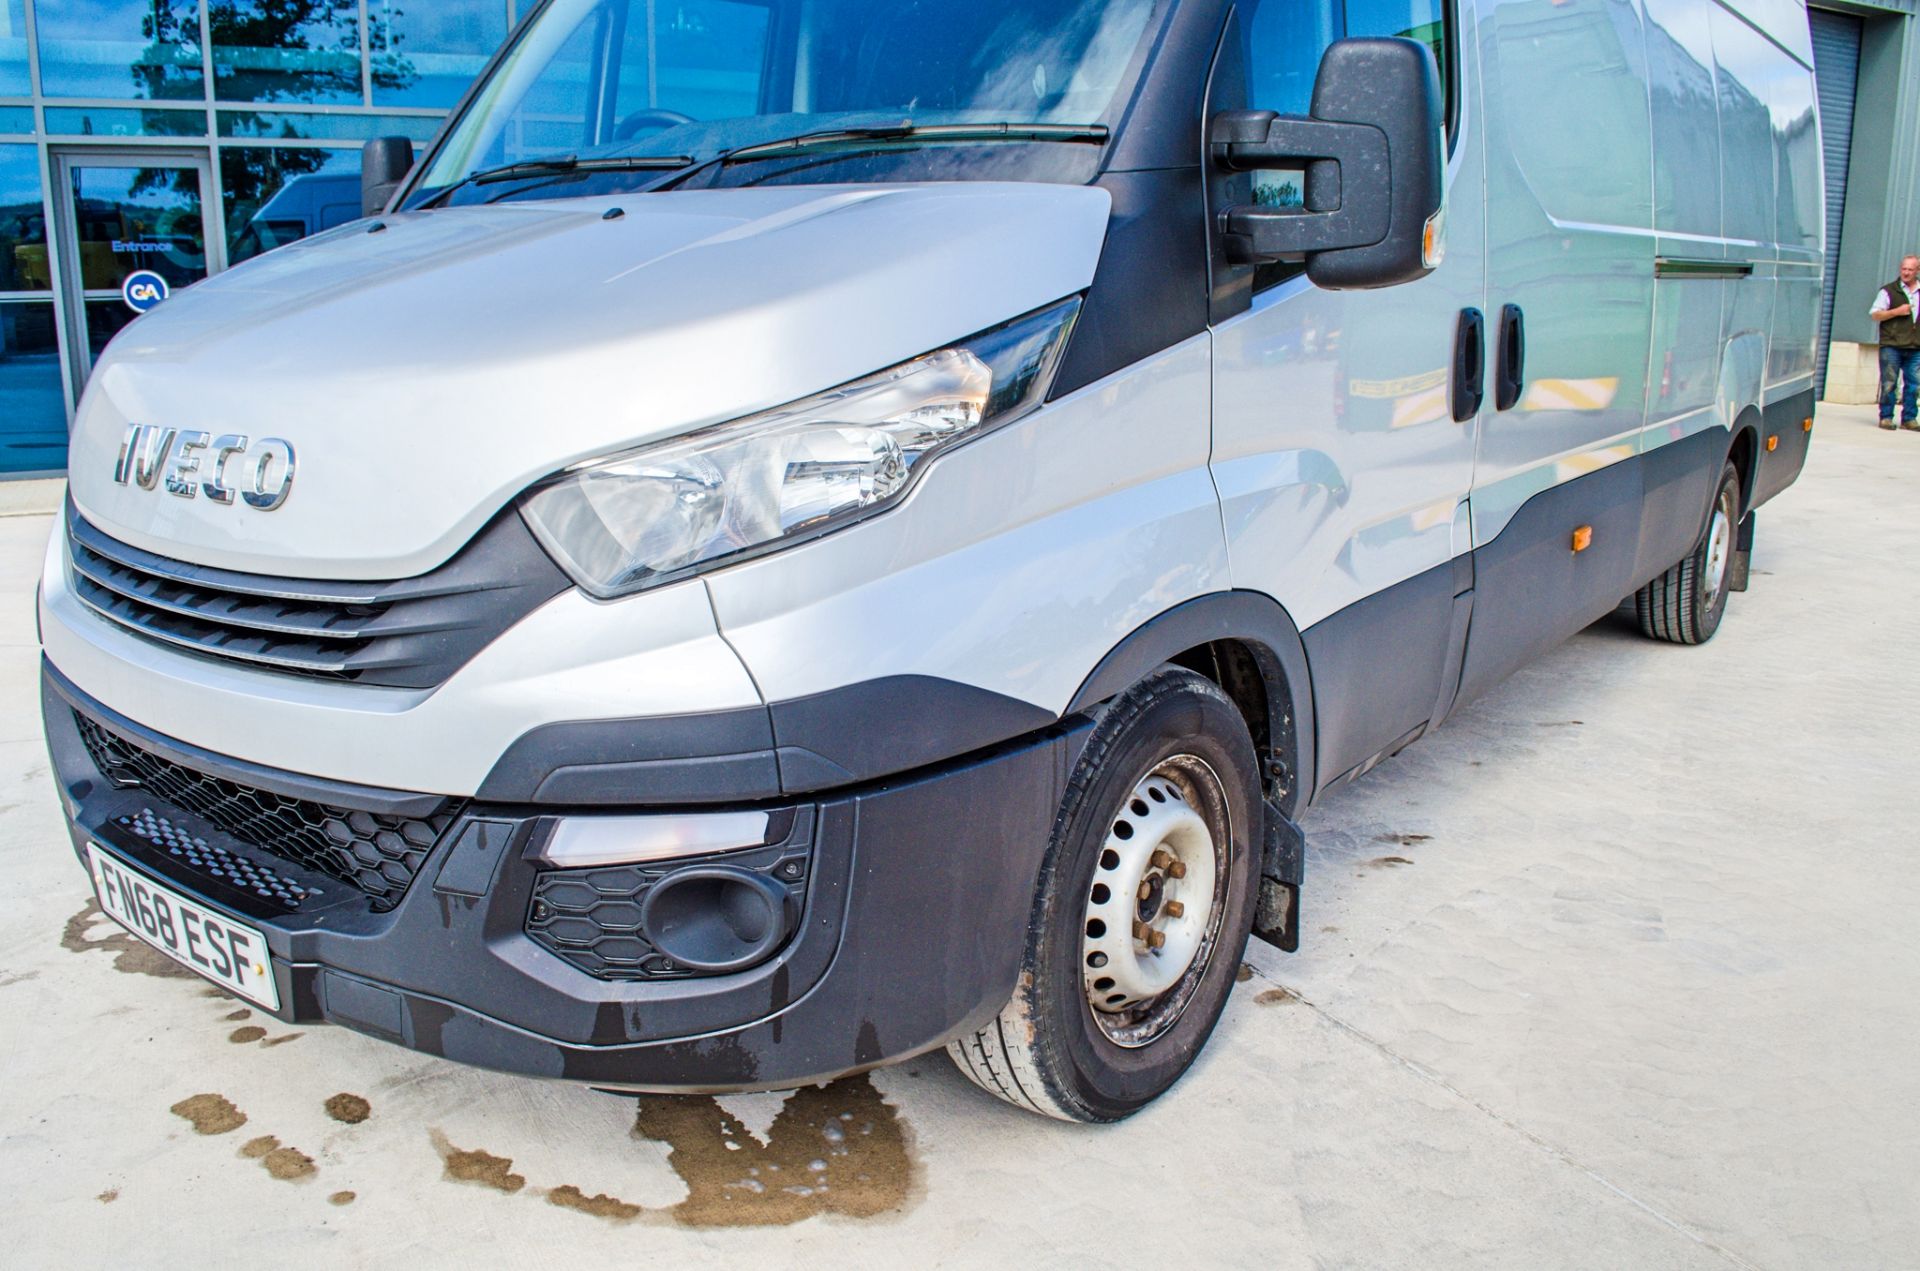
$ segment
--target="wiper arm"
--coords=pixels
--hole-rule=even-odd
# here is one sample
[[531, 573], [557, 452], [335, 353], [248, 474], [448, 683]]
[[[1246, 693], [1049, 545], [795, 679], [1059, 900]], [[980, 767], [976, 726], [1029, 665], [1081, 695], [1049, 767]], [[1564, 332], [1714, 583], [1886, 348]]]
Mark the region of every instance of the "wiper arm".
[[1106, 125], [1000, 122], [916, 125], [911, 123], [852, 127], [809, 132], [782, 139], [748, 144], [721, 152], [649, 188], [649, 192], [657, 192], [677, 186], [701, 172], [734, 163], [804, 154], [864, 142], [1000, 140], [1104, 144], [1110, 134]]
[[688, 168], [695, 163], [693, 157], [681, 155], [651, 156], [609, 156], [581, 158], [572, 154], [552, 158], [517, 162], [475, 172], [446, 187], [420, 205], [424, 208], [437, 206], [462, 187], [496, 183], [532, 177], [611, 171]]

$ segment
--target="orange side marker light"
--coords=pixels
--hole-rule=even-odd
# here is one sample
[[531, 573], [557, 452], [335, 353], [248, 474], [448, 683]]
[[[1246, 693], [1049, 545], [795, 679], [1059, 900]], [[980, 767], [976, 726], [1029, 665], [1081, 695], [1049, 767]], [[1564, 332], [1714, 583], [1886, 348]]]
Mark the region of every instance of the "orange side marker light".
[[1813, 426], [1813, 419], [1809, 417], [1803, 420], [1803, 431], [1810, 432]]
[[1589, 525], [1583, 525], [1578, 527], [1573, 531], [1571, 543], [1572, 550], [1575, 554], [1584, 551], [1591, 545], [1593, 537], [1593, 528]]
[[1779, 439], [1778, 435], [1768, 436], [1765, 449], [1770, 453], [1776, 450], [1779, 443]]

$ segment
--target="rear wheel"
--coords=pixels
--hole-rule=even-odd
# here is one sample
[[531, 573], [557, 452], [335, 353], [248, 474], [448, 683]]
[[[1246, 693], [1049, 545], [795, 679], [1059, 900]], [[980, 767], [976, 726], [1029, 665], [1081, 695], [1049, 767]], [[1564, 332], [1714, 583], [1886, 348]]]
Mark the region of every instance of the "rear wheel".
[[1687, 557], [1641, 588], [1633, 598], [1635, 617], [1642, 632], [1652, 638], [1685, 645], [1699, 645], [1713, 636], [1721, 622], [1731, 588], [1733, 559], [1741, 513], [1740, 482], [1737, 469], [1730, 462], [1723, 470], [1710, 516], [1699, 542]]
[[1014, 1105], [1069, 1121], [1108, 1122], [1125, 1118], [1165, 1091], [1185, 1072], [1211, 1033], [1227, 998], [1249, 933], [1258, 879], [1261, 805], [1255, 751], [1240, 713], [1220, 688], [1193, 672], [1166, 666], [1114, 700], [1099, 719], [1074, 771], [1040, 878], [1018, 989], [996, 1020], [948, 1046], [956, 1065], [975, 1083]]

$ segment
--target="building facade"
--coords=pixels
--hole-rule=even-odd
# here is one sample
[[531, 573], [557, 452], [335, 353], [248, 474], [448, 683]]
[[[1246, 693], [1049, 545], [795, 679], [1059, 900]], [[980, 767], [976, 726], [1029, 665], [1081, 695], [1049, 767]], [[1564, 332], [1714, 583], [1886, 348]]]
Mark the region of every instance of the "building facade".
[[[531, 0], [0, 0], [0, 477], [60, 474], [74, 405], [99, 349], [134, 316], [138, 276], [157, 275], [170, 287], [185, 286], [277, 245], [358, 216], [358, 149], [368, 137], [402, 134], [425, 143]], [[1871, 400], [1877, 356], [1867, 305], [1903, 253], [1920, 251], [1920, 44], [1912, 0], [1860, 3], [1820, 0], [1810, 14], [1820, 86], [1829, 217], [1826, 307], [1822, 321], [1820, 373], [1831, 400]]]
[[69, 420], [95, 355], [135, 314], [138, 286], [122, 288], [134, 273], [158, 274], [171, 288], [191, 283], [280, 244], [359, 215], [359, 146], [373, 135], [405, 135], [425, 143], [531, 0], [0, 0], [0, 476], [54, 475], [64, 470]]

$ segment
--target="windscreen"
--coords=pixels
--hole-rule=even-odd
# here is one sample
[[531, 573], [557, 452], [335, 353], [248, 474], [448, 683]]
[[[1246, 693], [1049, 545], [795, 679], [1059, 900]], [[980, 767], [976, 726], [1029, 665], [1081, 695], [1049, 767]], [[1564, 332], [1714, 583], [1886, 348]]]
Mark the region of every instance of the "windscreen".
[[[1104, 120], [1116, 106], [1157, 0], [553, 0], [515, 40], [437, 152], [411, 203], [505, 165], [566, 157], [685, 156], [698, 162], [740, 147], [828, 130], [885, 126], [993, 123], [1088, 125]], [[578, 182], [537, 185], [539, 198], [636, 187], [660, 181], [658, 170]], [[488, 201], [535, 192], [510, 183], [490, 182], [453, 191], [450, 202]], [[969, 144], [945, 139], [900, 142], [900, 149]]]

